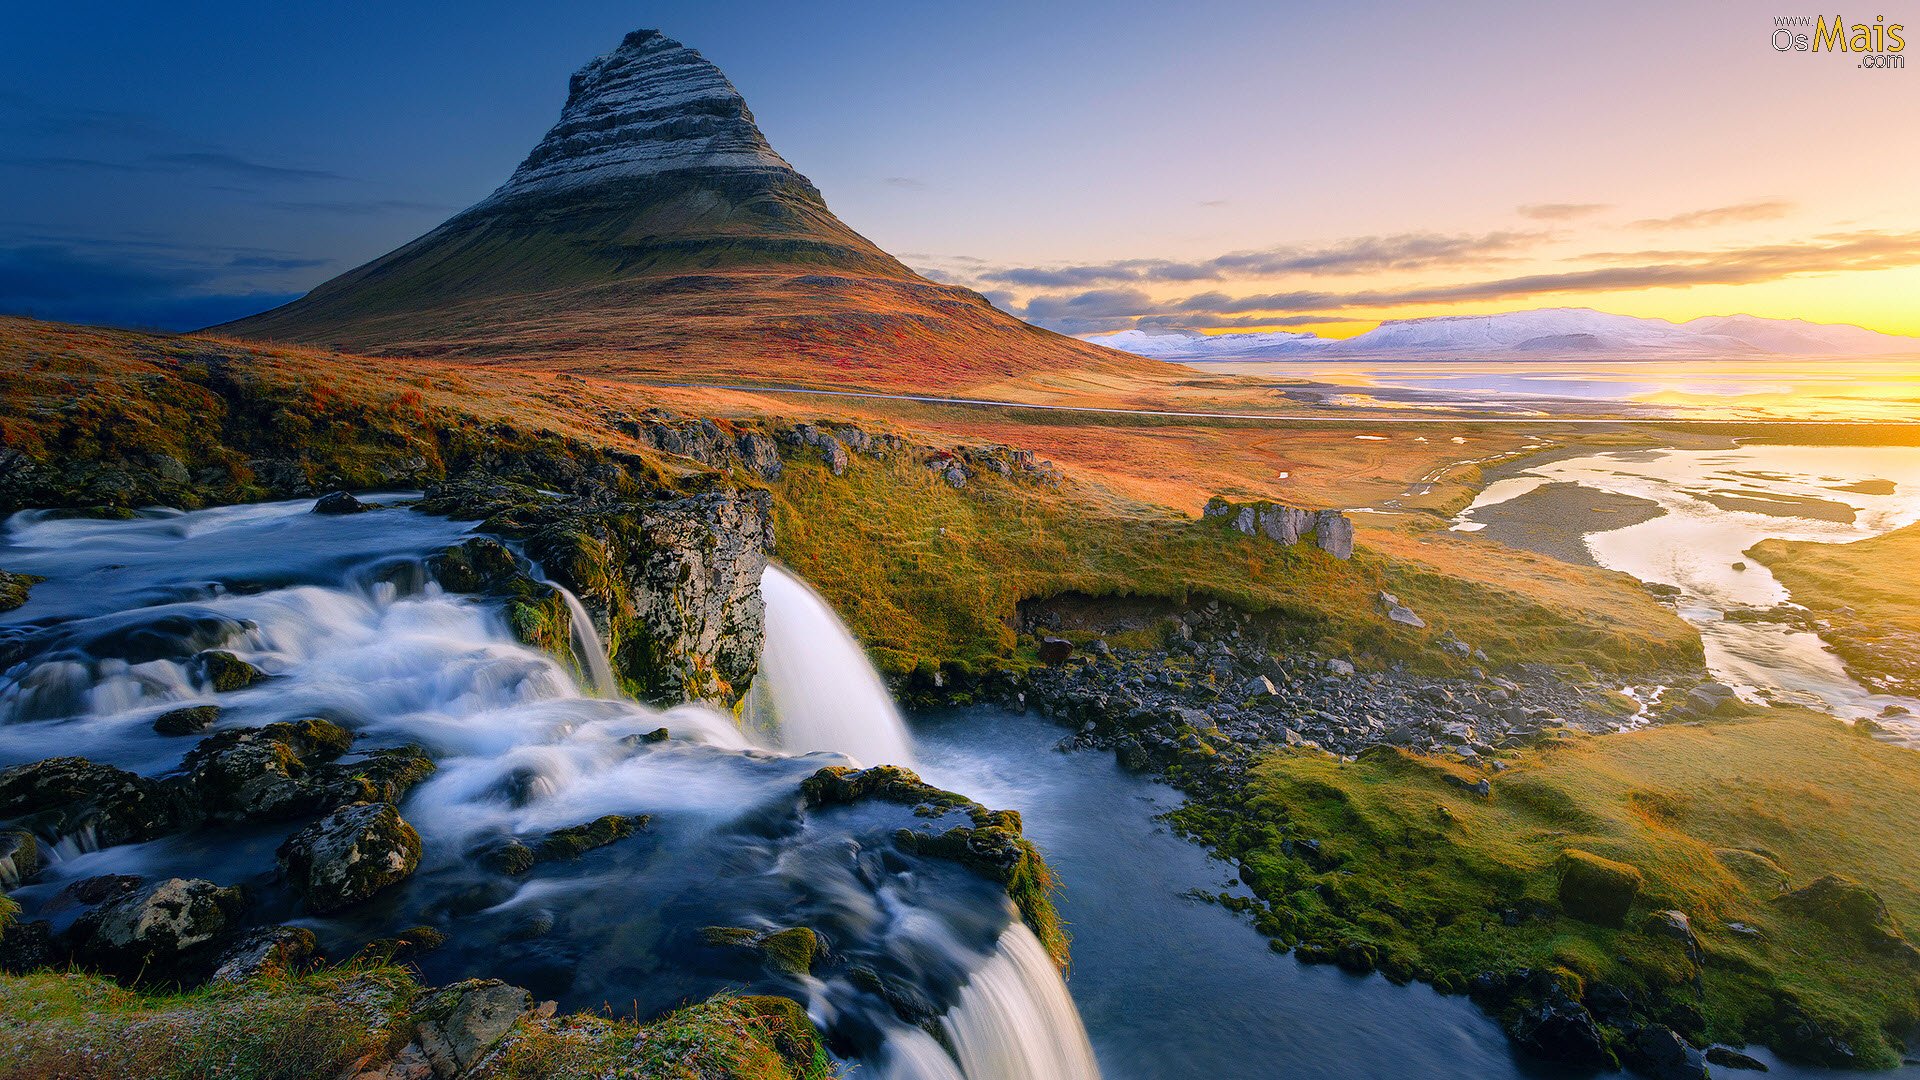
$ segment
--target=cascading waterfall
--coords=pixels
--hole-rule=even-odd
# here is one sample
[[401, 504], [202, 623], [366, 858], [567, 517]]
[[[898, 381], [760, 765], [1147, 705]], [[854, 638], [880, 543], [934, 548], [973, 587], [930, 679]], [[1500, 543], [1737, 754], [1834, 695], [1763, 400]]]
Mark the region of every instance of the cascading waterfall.
[[[659, 712], [611, 694], [592, 698], [555, 660], [514, 640], [496, 604], [442, 592], [424, 572], [424, 557], [467, 536], [467, 526], [398, 509], [327, 519], [301, 501], [97, 522], [18, 514], [0, 537], [0, 566], [46, 576], [24, 607], [0, 616], [0, 633], [17, 659], [0, 677], [0, 767], [72, 754], [156, 777], [173, 773], [197, 740], [156, 733], [155, 716], [186, 703], [219, 704], [218, 730], [323, 716], [351, 731], [355, 753], [407, 744], [423, 747], [439, 766], [399, 807], [425, 841], [422, 869], [375, 905], [303, 920], [332, 956], [409, 925], [444, 926], [449, 943], [418, 960], [427, 980], [503, 977], [574, 1010], [613, 1001], [647, 1014], [732, 987], [757, 986], [808, 1001], [814, 1018], [878, 1074], [902, 1080], [1091, 1080], [1098, 1074], [1064, 982], [996, 885], [956, 865], [896, 851], [890, 839], [900, 827], [944, 828], [886, 803], [802, 813], [795, 790], [823, 762], [752, 749], [729, 717], [699, 705]], [[796, 577], [770, 569], [764, 693], [789, 751], [842, 750], [870, 763], [911, 761], [905, 729], [876, 673], [832, 611]], [[247, 882], [269, 922], [297, 913], [275, 875], [272, 848], [294, 823], [261, 822], [226, 840], [215, 830], [99, 849], [90, 835], [44, 836], [49, 866], [11, 893], [32, 915], [71, 882], [106, 872]], [[488, 867], [480, 852], [611, 814], [649, 816], [643, 831], [582, 860], [508, 877]], [[755, 957], [714, 947], [702, 928], [719, 925], [761, 930], [808, 925], [831, 940], [837, 966], [798, 979], [771, 972]], [[850, 972], [874, 972], [943, 1010], [944, 1048]], [[227, 649], [270, 676], [248, 689], [215, 692], [195, 659], [205, 649]], [[591, 681], [612, 688], [603, 649], [579, 601], [563, 592]]]
[[[970, 970], [956, 1002], [940, 1022], [954, 1053], [951, 1058], [937, 1042], [916, 1029], [903, 1029], [890, 1039], [888, 1080], [1098, 1080], [1099, 1070], [1081, 1020], [1062, 978], [1036, 936], [1015, 917], [987, 959]], [[877, 670], [829, 605], [801, 579], [771, 564], [761, 579], [766, 608], [766, 637], [755, 689], [772, 713], [775, 737], [788, 752], [837, 751], [869, 764], [913, 764], [905, 725]]]
[[765, 641], [754, 689], [755, 719], [778, 748], [794, 754], [828, 750], [846, 755], [865, 765], [912, 765], [914, 760], [904, 723], [883, 682], [854, 637], [824, 600], [803, 581], [778, 566], [768, 565], [761, 582], [765, 606]]
[[585, 668], [593, 695], [599, 697], [606, 697], [616, 692], [617, 686], [606, 650], [589, 613], [579, 599], [569, 590], [557, 583], [549, 582], [568, 609], [573, 648]]

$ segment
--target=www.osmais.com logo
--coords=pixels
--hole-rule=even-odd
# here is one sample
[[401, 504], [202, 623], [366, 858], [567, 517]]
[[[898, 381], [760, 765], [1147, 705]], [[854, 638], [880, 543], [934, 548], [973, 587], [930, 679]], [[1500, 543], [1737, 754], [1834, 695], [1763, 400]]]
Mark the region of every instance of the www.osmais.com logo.
[[1887, 23], [1885, 16], [1879, 16], [1871, 23], [1848, 23], [1838, 14], [1830, 21], [1824, 16], [1775, 17], [1771, 45], [1778, 52], [1822, 53], [1847, 55], [1858, 59], [1857, 67], [1864, 69], [1895, 70], [1905, 68], [1903, 23]]

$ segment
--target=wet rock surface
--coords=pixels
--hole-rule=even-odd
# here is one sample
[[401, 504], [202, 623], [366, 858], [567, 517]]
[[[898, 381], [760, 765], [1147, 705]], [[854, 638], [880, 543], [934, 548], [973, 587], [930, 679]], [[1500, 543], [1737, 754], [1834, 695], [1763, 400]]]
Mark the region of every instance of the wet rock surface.
[[279, 860], [290, 882], [316, 914], [330, 912], [364, 901], [415, 872], [423, 852], [420, 837], [392, 805], [370, 802], [338, 810], [289, 838], [279, 849]]

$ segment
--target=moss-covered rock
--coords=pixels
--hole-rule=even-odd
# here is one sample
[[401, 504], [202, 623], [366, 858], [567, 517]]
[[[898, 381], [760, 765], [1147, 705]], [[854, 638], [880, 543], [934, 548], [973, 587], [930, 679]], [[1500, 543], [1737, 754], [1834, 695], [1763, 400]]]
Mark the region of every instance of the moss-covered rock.
[[649, 823], [649, 816], [605, 815], [591, 822], [555, 830], [542, 838], [532, 846], [533, 859], [537, 862], [563, 861], [575, 859], [590, 851], [629, 837]]
[[745, 950], [758, 954], [770, 969], [788, 975], [804, 975], [810, 971], [824, 952], [824, 945], [816, 932], [807, 927], [795, 927], [769, 931], [763, 931], [740, 927], [705, 927], [701, 932], [703, 939], [711, 946]]
[[31, 831], [21, 828], [0, 828], [0, 890], [11, 890], [34, 876], [40, 868], [39, 844]]
[[225, 730], [205, 739], [183, 759], [184, 782], [208, 817], [224, 821], [289, 818], [318, 809], [325, 798], [321, 789], [309, 778], [315, 766], [341, 755], [350, 747], [352, 736], [338, 725], [315, 717], [263, 727]]
[[208, 650], [197, 655], [196, 659], [202, 681], [215, 692], [224, 693], [245, 689], [265, 679], [265, 672], [225, 650]]
[[173, 736], [195, 734], [205, 731], [217, 722], [223, 710], [214, 704], [183, 707], [167, 711], [155, 719], [152, 729], [159, 734]]
[[1878, 951], [1915, 954], [1914, 947], [1907, 942], [1882, 898], [1871, 889], [1848, 878], [1828, 873], [1802, 887], [1781, 895], [1775, 902], [1788, 909], [1820, 923]]
[[428, 570], [446, 591], [464, 593], [482, 593], [511, 591], [521, 576], [520, 566], [512, 551], [499, 541], [490, 537], [474, 537], [428, 558]]
[[207, 881], [172, 878], [113, 896], [77, 920], [67, 934], [77, 958], [88, 965], [121, 975], [168, 972], [186, 951], [212, 941], [232, 924], [245, 909], [245, 896], [238, 888], [224, 888]]
[[9, 819], [51, 842], [73, 837], [100, 847], [151, 840], [197, 822], [199, 814], [179, 788], [79, 757], [62, 757], [0, 770], [0, 819]]
[[31, 587], [46, 579], [35, 575], [0, 571], [0, 612], [11, 611], [24, 605], [29, 597]]
[[1563, 910], [1573, 917], [1599, 926], [1622, 927], [1641, 887], [1644, 878], [1638, 868], [1571, 847], [1563, 852], [1559, 865], [1558, 900]]
[[895, 843], [905, 851], [956, 862], [1003, 886], [1026, 922], [1059, 965], [1066, 966], [1070, 946], [1051, 899], [1057, 883], [1043, 857], [1023, 835], [1020, 814], [1011, 810], [991, 810], [965, 796], [926, 784], [914, 771], [896, 766], [877, 766], [863, 770], [831, 765], [810, 775], [801, 784], [802, 800], [809, 808], [874, 800], [912, 807], [917, 816], [936, 821], [951, 812], [964, 813], [970, 823], [932, 832], [901, 828], [894, 834]]
[[417, 869], [422, 852], [420, 837], [391, 804], [368, 802], [338, 810], [289, 838], [278, 850], [279, 861], [291, 884], [305, 899], [310, 910], [323, 914], [359, 903], [409, 877]]

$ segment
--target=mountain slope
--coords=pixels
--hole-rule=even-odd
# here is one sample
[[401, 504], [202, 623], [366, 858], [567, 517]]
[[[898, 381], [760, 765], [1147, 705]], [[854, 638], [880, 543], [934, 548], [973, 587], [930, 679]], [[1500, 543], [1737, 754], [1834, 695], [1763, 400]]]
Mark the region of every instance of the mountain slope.
[[1768, 356], [1851, 356], [1920, 353], [1920, 339], [1878, 333], [1850, 325], [1834, 325], [1742, 315], [1699, 318], [1683, 323], [1613, 314], [1581, 308], [1553, 308], [1475, 316], [1446, 316], [1383, 322], [1371, 331], [1342, 340], [1285, 332], [1201, 335], [1188, 331], [1126, 331], [1094, 338], [1099, 344], [1168, 360], [1325, 358], [1408, 359], [1539, 358], [1549, 359], [1670, 358], [1762, 358]]
[[561, 118], [502, 187], [428, 234], [317, 287], [298, 302], [215, 329], [235, 336], [295, 342], [366, 353], [453, 357], [616, 374], [799, 381], [884, 387], [958, 388], [1060, 369], [1149, 373], [1156, 365], [1030, 326], [998, 311], [975, 293], [922, 279], [833, 216], [817, 189], [771, 148], [733, 84], [701, 54], [653, 31], [638, 31], [573, 75]]

